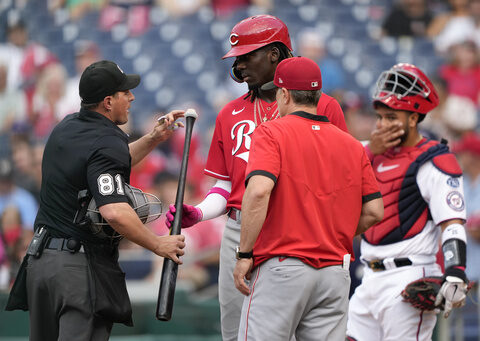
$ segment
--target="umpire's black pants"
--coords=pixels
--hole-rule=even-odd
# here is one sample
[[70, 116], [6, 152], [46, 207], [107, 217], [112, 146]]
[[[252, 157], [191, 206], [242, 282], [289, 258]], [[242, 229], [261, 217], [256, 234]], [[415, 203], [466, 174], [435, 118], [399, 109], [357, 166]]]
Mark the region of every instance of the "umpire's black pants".
[[40, 258], [29, 257], [27, 271], [27, 288], [30, 319], [30, 341], [87, 341], [108, 340], [112, 327], [112, 323], [93, 317], [88, 285], [88, 266], [85, 254], [80, 252], [76, 253], [45, 249]]

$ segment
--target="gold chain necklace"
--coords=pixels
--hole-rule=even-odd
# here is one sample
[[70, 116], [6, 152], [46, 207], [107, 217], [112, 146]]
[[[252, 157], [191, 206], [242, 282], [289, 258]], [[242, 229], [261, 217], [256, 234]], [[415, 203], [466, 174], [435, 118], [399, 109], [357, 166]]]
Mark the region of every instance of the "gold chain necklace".
[[[277, 102], [272, 103], [271, 106], [275, 106], [275, 108], [269, 119], [267, 117], [268, 114], [261, 103], [261, 100], [257, 97], [256, 99], [255, 97], [254, 108], [254, 118], [255, 126], [258, 126], [257, 121], [257, 111], [260, 124], [265, 122], [271, 120], [275, 119], [279, 117]], [[263, 118], [262, 116], [263, 113]]]

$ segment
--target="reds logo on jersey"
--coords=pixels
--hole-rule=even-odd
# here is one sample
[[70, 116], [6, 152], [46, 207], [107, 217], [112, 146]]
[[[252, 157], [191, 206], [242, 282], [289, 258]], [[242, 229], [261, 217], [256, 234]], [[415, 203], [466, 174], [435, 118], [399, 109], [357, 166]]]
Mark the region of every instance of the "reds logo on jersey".
[[[234, 146], [232, 150], [232, 156], [240, 158], [246, 162], [248, 162], [249, 155], [249, 151], [251, 146], [251, 135], [255, 129], [255, 123], [250, 120], [243, 120], [236, 123], [232, 128], [231, 133], [231, 137], [234, 143]], [[247, 151], [237, 154], [242, 146], [243, 144]]]

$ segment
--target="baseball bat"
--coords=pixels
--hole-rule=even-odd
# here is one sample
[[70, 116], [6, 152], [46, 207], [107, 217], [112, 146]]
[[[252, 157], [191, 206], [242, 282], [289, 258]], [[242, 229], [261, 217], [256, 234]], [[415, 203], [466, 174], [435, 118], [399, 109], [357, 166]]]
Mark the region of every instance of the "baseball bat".
[[[170, 231], [170, 235], [179, 235], [181, 232], [181, 222], [185, 187], [189, 153], [192, 133], [194, 123], [198, 116], [194, 109], [188, 109], [184, 116], [186, 119], [184, 148], [183, 153], [179, 178], [176, 196], [175, 205], [176, 212], [175, 214], [173, 223]], [[164, 321], [169, 321], [171, 318], [173, 307], [175, 289], [178, 270], [178, 264], [169, 258], [165, 258], [163, 265], [156, 310], [156, 319]]]

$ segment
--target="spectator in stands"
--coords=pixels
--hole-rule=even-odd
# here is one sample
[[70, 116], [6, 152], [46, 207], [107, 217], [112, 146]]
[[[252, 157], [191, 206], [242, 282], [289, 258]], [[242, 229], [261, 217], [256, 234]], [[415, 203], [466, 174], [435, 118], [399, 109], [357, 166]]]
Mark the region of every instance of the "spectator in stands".
[[446, 136], [442, 136], [451, 142], [455, 142], [466, 133], [473, 131], [478, 126], [478, 113], [474, 103], [469, 98], [451, 95], [447, 99], [445, 105], [445, 109], [442, 117], [447, 129]]
[[25, 92], [26, 100], [26, 109], [28, 117], [31, 118], [32, 114], [32, 105], [37, 79], [43, 69], [49, 65], [58, 62], [57, 57], [45, 47], [35, 42], [29, 40], [28, 31], [24, 21], [17, 12], [13, 10], [9, 12], [7, 23], [7, 44], [0, 44], [0, 61], [8, 65], [8, 83], [7, 87], [10, 89], [21, 89]]
[[144, 33], [150, 26], [150, 20], [149, 18], [150, 10], [155, 0], [109, 0], [108, 5], [103, 8], [101, 12], [99, 25], [102, 29], [108, 31], [115, 25], [126, 21], [128, 31], [131, 36], [138, 36]]
[[21, 134], [15, 133], [10, 136], [11, 153], [12, 157], [14, 173], [13, 178], [16, 185], [27, 190], [29, 192], [34, 196], [38, 203], [40, 200], [40, 192], [41, 182], [38, 181], [41, 176], [41, 163], [40, 168], [36, 166], [38, 161], [35, 154], [32, 140], [30, 135], [26, 134]]
[[23, 92], [18, 89], [12, 88], [7, 88], [8, 66], [9, 65], [0, 63], [0, 135], [9, 132], [15, 122], [24, 121], [26, 117], [25, 98]]
[[[186, 256], [183, 257], [184, 264], [179, 269], [179, 278], [188, 281], [197, 289], [216, 282], [218, 277], [219, 250], [223, 231], [224, 222], [222, 217], [215, 219], [199, 222], [202, 226], [196, 229], [183, 229], [181, 234], [185, 235], [186, 251]], [[151, 193], [156, 195], [160, 200], [165, 211], [167, 211], [168, 206], [175, 203], [178, 181], [178, 175], [167, 172], [161, 172], [156, 175]], [[161, 218], [152, 222], [151, 226], [155, 233], [159, 235], [163, 235], [168, 233], [168, 229], [165, 225], [165, 217], [163, 214]], [[201, 200], [195, 200], [193, 193], [193, 187], [187, 182], [185, 190], [185, 194], [184, 201], [196, 203]]]
[[81, 18], [88, 13], [92, 11], [96, 11], [100, 10], [106, 1], [104, 0], [50, 0], [48, 6], [49, 10], [53, 12], [60, 8], [65, 8], [67, 9], [72, 20], [77, 20]]
[[34, 136], [41, 139], [46, 139], [55, 125], [59, 122], [61, 115], [62, 117], [59, 106], [65, 94], [65, 90], [67, 78], [67, 73], [65, 68], [59, 63], [47, 65], [41, 73], [36, 84], [32, 110], [32, 114], [30, 119], [33, 130]]
[[475, 28], [475, 24], [473, 18], [470, 13], [469, 0], [448, 0], [449, 6], [449, 10], [435, 16], [428, 28], [427, 33], [428, 37], [434, 40], [436, 50], [440, 53], [446, 53], [450, 46], [466, 40], [467, 39], [472, 39], [472, 34]]
[[444, 116], [445, 108], [446, 101], [448, 97], [446, 81], [440, 77], [436, 77], [431, 79], [434, 87], [437, 91], [439, 102], [438, 106], [431, 111], [426, 116], [420, 128], [424, 136], [436, 136], [435, 140], [436, 139], [444, 138], [448, 140], [450, 139], [447, 127], [443, 117]]
[[7, 257], [6, 264], [9, 270], [8, 277], [8, 283], [12, 283], [17, 273], [29, 243], [33, 235], [33, 231], [24, 229], [21, 219], [20, 213], [17, 207], [12, 205], [7, 207], [0, 216], [0, 234], [5, 244], [5, 249]]
[[297, 50], [299, 56], [310, 58], [318, 64], [322, 73], [322, 90], [326, 93], [330, 93], [334, 90], [344, 88], [345, 84], [345, 73], [342, 67], [336, 59], [330, 57], [326, 51], [324, 38], [315, 30], [309, 28], [301, 31], [298, 36], [298, 46]]
[[442, 65], [439, 70], [439, 76], [445, 80], [447, 84], [447, 91], [449, 95], [455, 95], [469, 98], [472, 101], [478, 106], [480, 105], [480, 55], [478, 47], [473, 41], [468, 40], [452, 45], [449, 52], [450, 58], [449, 63]]
[[428, 7], [425, 0], [400, 0], [391, 10], [384, 20], [382, 27], [383, 35], [395, 37], [400, 37], [404, 36], [413, 37], [421, 37], [426, 36], [427, 28], [432, 20], [433, 16]]
[[477, 46], [480, 46], [480, 0], [470, 0], [470, 7], [469, 11], [471, 16], [472, 16], [474, 23], [474, 30], [472, 33], [472, 38], [475, 42]]
[[227, 18], [233, 14], [234, 12], [242, 9], [246, 9], [248, 6], [253, 6], [257, 8], [259, 13], [269, 13], [273, 8], [273, 0], [211, 0], [211, 5], [214, 11], [216, 16], [222, 18]]
[[10, 90], [16, 90], [20, 88], [23, 82], [21, 70], [22, 63], [24, 56], [24, 51], [28, 43], [28, 33], [26, 29], [24, 21], [19, 16], [18, 12], [10, 11], [7, 16], [6, 29], [6, 35], [7, 39], [6, 43], [0, 44], [0, 61], [7, 66], [8, 74], [7, 81], [7, 88]]
[[168, 13], [170, 15], [174, 17], [181, 17], [191, 15], [197, 12], [202, 7], [208, 5], [213, 9], [216, 17], [225, 19], [229, 17], [237, 11], [246, 9], [250, 6], [254, 6], [258, 9], [258, 13], [269, 13], [273, 8], [273, 0], [183, 0], [179, 1], [163, 0], [155, 0], [155, 4], [165, 9]]
[[210, 4], [212, 0], [190, 0], [182, 1], [160, 0], [155, 0], [155, 5], [161, 7], [167, 12], [169, 16], [174, 17], [181, 17], [191, 15], [195, 13], [202, 7]]
[[454, 145], [453, 151], [456, 153], [463, 170], [464, 190], [466, 204], [467, 216], [468, 247], [467, 250], [467, 275], [470, 280], [480, 281], [480, 268], [477, 263], [480, 258], [480, 136], [476, 133], [471, 133], [464, 136], [458, 143]]
[[75, 56], [75, 75], [67, 80], [64, 97], [63, 97], [58, 106], [59, 120], [63, 119], [63, 117], [70, 113], [78, 111], [81, 101], [78, 93], [80, 77], [86, 67], [97, 61], [101, 60], [101, 54], [98, 46], [95, 42], [88, 40], [79, 40], [73, 43], [73, 47]]
[[25, 229], [32, 231], [33, 229], [34, 222], [38, 208], [38, 203], [29, 192], [15, 185], [13, 181], [13, 168], [12, 161], [6, 158], [0, 159], [0, 216], [4, 212], [7, 207], [13, 206], [17, 208], [20, 213], [20, 218]]

